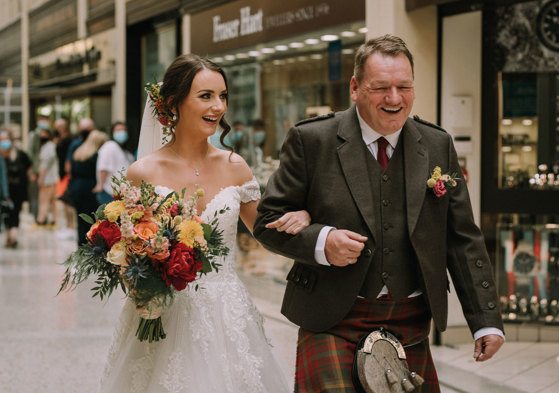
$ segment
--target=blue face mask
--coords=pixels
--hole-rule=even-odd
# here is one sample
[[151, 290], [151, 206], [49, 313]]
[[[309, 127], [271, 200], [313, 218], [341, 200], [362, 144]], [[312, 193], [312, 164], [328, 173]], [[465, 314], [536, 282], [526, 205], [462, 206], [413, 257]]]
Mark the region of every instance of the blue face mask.
[[255, 131], [253, 135], [253, 140], [255, 145], [259, 146], [263, 144], [265, 140], [266, 136], [266, 135], [265, 131]]
[[4, 150], [9, 150], [11, 148], [12, 144], [10, 140], [4, 140], [0, 141], [0, 148]]
[[49, 124], [48, 121], [43, 120], [39, 120], [37, 126], [38, 124], [38, 128], [43, 129], [47, 129], [49, 128]]
[[122, 130], [118, 130], [113, 133], [113, 138], [116, 142], [120, 144], [124, 144], [128, 139], [128, 135], [127, 131]]

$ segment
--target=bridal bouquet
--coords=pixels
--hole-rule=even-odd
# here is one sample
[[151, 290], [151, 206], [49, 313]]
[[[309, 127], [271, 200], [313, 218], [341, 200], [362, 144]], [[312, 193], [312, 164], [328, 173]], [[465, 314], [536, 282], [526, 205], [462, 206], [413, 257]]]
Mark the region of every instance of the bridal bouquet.
[[158, 195], [153, 185], [144, 182], [138, 187], [133, 187], [121, 172], [119, 178], [112, 176], [115, 201], [99, 206], [93, 217], [83, 214], [79, 216], [92, 226], [87, 234], [87, 242], [70, 255], [63, 264], [67, 267], [58, 293], [66, 289], [72, 289], [92, 275], [96, 275], [93, 297], [98, 296], [102, 299], [110, 294], [119, 286], [136, 305], [141, 319], [136, 334], [140, 341], [157, 341], [165, 337], [160, 315], [163, 308], [170, 304], [176, 291], [182, 291], [199, 277], [213, 270], [218, 271], [220, 264], [216, 262], [217, 257], [226, 255], [229, 251], [223, 241], [222, 232], [217, 228], [218, 215], [225, 212], [227, 208], [217, 211], [209, 223], [205, 223], [197, 216], [196, 205], [198, 198], [203, 196], [203, 190], [198, 189], [186, 200], [184, 188], [180, 194], [174, 191], [165, 196]]

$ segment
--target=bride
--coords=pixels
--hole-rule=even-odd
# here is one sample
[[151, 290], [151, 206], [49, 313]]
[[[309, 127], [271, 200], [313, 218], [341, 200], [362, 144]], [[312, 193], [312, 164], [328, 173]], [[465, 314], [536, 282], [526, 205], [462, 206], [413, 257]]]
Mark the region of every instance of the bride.
[[[235, 244], [238, 216], [252, 230], [260, 194], [259, 187], [248, 166], [239, 155], [219, 149], [209, 144], [208, 137], [215, 133], [218, 125], [223, 129], [222, 140], [230, 129], [224, 117], [227, 107], [227, 81], [223, 70], [214, 63], [194, 55], [182, 55], [177, 58], [166, 71], [160, 90], [162, 102], [156, 103], [156, 115], [168, 117], [172, 134], [171, 142], [134, 163], [127, 172], [128, 179], [138, 187], [142, 180], [156, 185], [156, 191], [164, 195], [173, 190], [179, 191], [185, 187], [192, 192], [198, 184], [206, 193], [198, 201], [197, 212], [206, 223], [222, 208], [230, 208], [220, 216], [219, 228], [223, 231], [224, 240], [231, 252], [219, 261], [222, 265], [218, 273], [209, 273], [198, 280], [200, 288], [196, 292], [191, 285], [176, 295], [173, 304], [162, 313], [162, 320], [168, 336], [163, 340], [151, 343], [138, 341], [135, 335], [138, 322], [138, 315], [132, 302], [126, 301], [115, 332], [99, 392], [143, 392], [242, 393], [287, 392], [288, 388], [281, 371], [273, 357], [262, 327], [262, 318], [254, 306], [246, 289], [235, 272]], [[281, 231], [296, 233], [310, 224], [310, 218], [305, 211], [289, 213], [270, 225]], [[143, 123], [140, 146], [144, 149], [145, 141], [160, 136], [153, 128], [150, 136]]]

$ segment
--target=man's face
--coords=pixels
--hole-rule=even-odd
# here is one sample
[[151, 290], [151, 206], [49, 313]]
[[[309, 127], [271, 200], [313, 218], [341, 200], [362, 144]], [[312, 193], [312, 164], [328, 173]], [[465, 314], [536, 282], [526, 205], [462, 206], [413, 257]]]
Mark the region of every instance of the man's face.
[[411, 111], [415, 97], [412, 68], [408, 58], [403, 54], [393, 57], [383, 55], [379, 53], [373, 53], [366, 61], [361, 83], [353, 76], [350, 83], [351, 100], [355, 102], [361, 116], [369, 126], [382, 135], [392, 134], [402, 128]]

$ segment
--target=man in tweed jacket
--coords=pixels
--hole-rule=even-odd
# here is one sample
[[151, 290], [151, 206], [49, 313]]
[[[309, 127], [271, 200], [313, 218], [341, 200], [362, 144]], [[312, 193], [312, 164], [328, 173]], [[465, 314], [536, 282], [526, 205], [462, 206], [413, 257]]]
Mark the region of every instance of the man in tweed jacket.
[[[297, 353], [296, 392], [352, 392], [351, 365], [356, 342], [371, 329], [381, 326], [393, 331], [407, 348], [409, 368], [423, 374], [426, 380], [421, 391], [438, 392], [439, 388], [428, 345], [429, 324], [432, 317], [439, 331], [445, 331], [447, 320], [447, 268], [450, 273], [469, 326], [475, 339], [474, 358], [478, 361], [488, 360], [505, 341], [491, 264], [479, 229], [474, 223], [468, 191], [464, 179], [447, 179], [432, 188], [426, 183], [441, 168], [441, 174], [461, 174], [451, 136], [438, 127], [417, 118], [409, 118], [415, 96], [413, 84], [413, 59], [404, 42], [397, 37], [387, 35], [367, 42], [357, 51], [350, 92], [355, 105], [345, 111], [299, 122], [289, 132], [280, 156], [281, 166], [270, 179], [260, 204], [254, 231], [256, 237], [266, 248], [295, 260], [289, 275], [281, 313], [300, 327]], [[289, 229], [276, 224], [281, 233], [269, 225], [286, 212], [305, 209], [311, 214], [312, 224], [295, 236], [289, 234]]]

